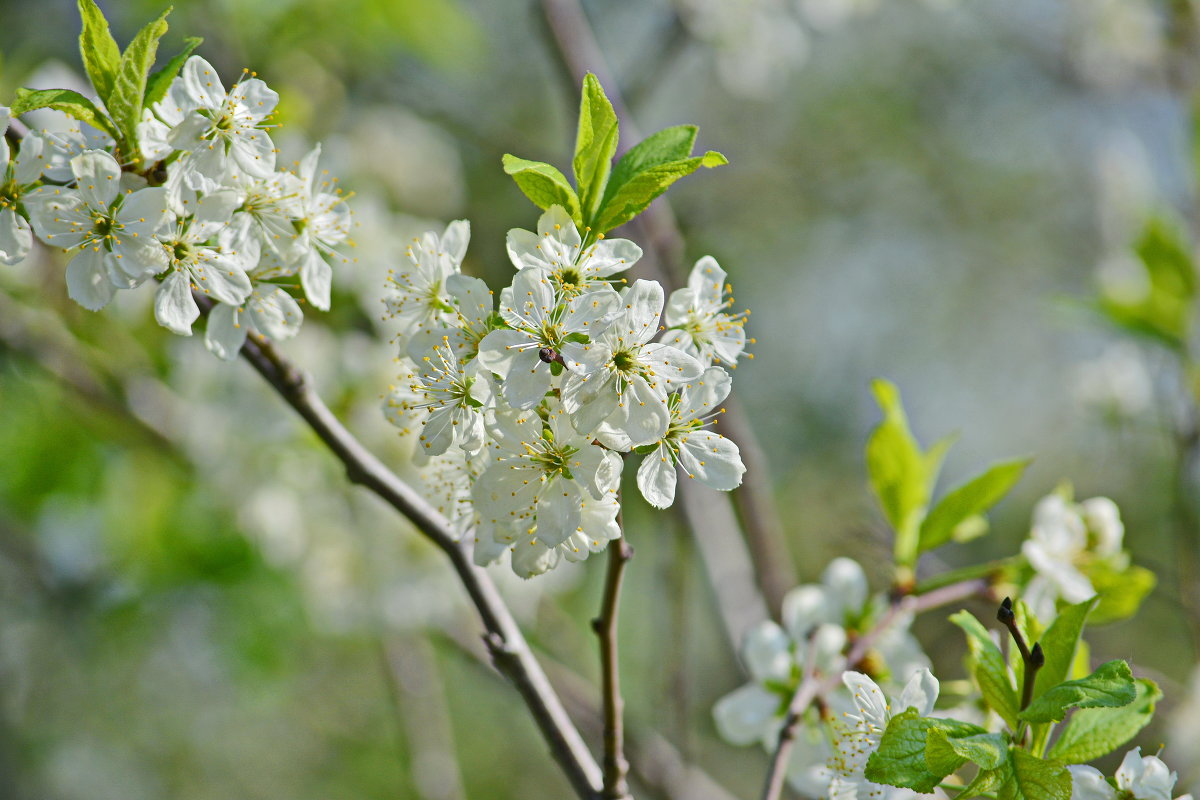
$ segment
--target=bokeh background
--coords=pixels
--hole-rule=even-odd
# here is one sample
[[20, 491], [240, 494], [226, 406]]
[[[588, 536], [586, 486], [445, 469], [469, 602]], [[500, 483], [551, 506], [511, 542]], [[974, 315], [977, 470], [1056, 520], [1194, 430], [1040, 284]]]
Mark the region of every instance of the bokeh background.
[[[1012, 554], [1027, 534], [1032, 503], [1068, 479], [1080, 498], [1106, 494], [1120, 503], [1134, 560], [1159, 572], [1160, 585], [1135, 619], [1093, 632], [1096, 658], [1129, 658], [1167, 692], [1163, 709], [1187, 708], [1196, 630], [1180, 599], [1177, 550], [1198, 485], [1180, 472], [1174, 430], [1189, 401], [1176, 361], [1163, 349], [1114, 330], [1094, 309], [1097, 286], [1129, 275], [1129, 247], [1149, 212], [1191, 220], [1195, 209], [1188, 43], [1175, 27], [1183, 2], [1136, 0], [607, 0], [583, 3], [611, 72], [641, 131], [698, 122], [701, 148], [722, 150], [732, 164], [685, 179], [668, 194], [692, 259], [712, 253], [726, 269], [758, 343], [734, 385], [766, 453], [767, 467], [747, 476], [777, 499], [791, 569], [811, 581], [833, 555], [852, 555], [884, 589], [889, 543], [867, 488], [861, 449], [877, 415], [866, 387], [875, 375], [896, 381], [923, 442], [957, 431], [941, 484], [953, 485], [1000, 457], [1035, 456], [1025, 479], [992, 516], [992, 534], [924, 565], [927, 570]], [[154, 324], [148, 286], [95, 315], [67, 300], [60, 264], [46, 252], [0, 273], [0, 799], [559, 798], [568, 792], [516, 696], [474, 659], [478, 627], [441, 558], [368, 494], [350, 487], [333, 461], [245, 365], [218, 363], [197, 339], [178, 339]], [[574, 136], [577, 87], [564, 70], [539, 3], [526, 0], [177, 0], [161, 53], [173, 54], [187, 34], [205, 37], [200, 51], [230, 82], [247, 66], [281, 94], [277, 142], [290, 159], [323, 139], [326, 165], [355, 196], [357, 264], [336, 274], [334, 311], [309, 314], [302, 334], [282, 348], [315, 375], [322, 393], [365, 441], [403, 473], [406, 448], [377, 410], [394, 372], [382, 285], [409, 237], [459, 217], [473, 224], [466, 270], [502, 282], [511, 272], [502, 243], [509, 227], [533, 227], [538, 213], [499, 168], [505, 151], [566, 166]], [[630, 719], [656, 729], [740, 797], [756, 794], [767, 758], [720, 743], [711, 724], [711, 703], [743, 682], [694, 545], [678, 519], [630, 504], [627, 533], [637, 551], [623, 614], [624, 673]], [[538, 649], [571, 671], [595, 679], [594, 644], [586, 624], [597, 608], [602, 565], [596, 560], [526, 583], [494, 569]], [[79, 84], [76, 5], [66, 0], [0, 0], [0, 100], [18, 88]], [[916, 628], [943, 674], [960, 677], [961, 635], [937, 612]], [[144, 0], [100, 1], [121, 44], [163, 6]], [[1158, 724], [1139, 739], [1151, 753], [1169, 734]], [[1200, 781], [1185, 748], [1173, 766]]]

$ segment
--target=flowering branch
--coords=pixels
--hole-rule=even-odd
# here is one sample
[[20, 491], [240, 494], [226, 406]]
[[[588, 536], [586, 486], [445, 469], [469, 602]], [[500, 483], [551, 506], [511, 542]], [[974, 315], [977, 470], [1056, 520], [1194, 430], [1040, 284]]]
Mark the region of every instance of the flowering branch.
[[[761, 593], [771, 617], [778, 619], [784, 595], [797, 581], [784, 540], [783, 527], [772, 497], [764, 455], [740, 405], [734, 400], [729, 400], [726, 421], [749, 469], [760, 478], [745, 482], [731, 497], [742, 519], [727, 529], [713, 531], [714, 535], [724, 534], [724, 550], [734, 546], [729, 534], [740, 530], [751, 561], [756, 592]], [[611, 76], [604, 55], [579, 0], [542, 0], [543, 14], [554, 45], [572, 85], [590, 69], [608, 89], [608, 96], [631, 141], [638, 139], [637, 127], [621, 95], [618, 82]], [[661, 198], [630, 223], [638, 229], [637, 239], [645, 243], [647, 258], [642, 261], [644, 271], [652, 265], [653, 275], [668, 291], [682, 284], [684, 242], [668, 202]], [[684, 508], [693, 525], [705, 516]], [[731, 631], [731, 640], [736, 651], [741, 631]], [[742, 615], [730, 609], [724, 614], [728, 618]], [[715, 502], [729, 506], [729, 501], [722, 498]]]
[[939, 588], [921, 595], [907, 595], [894, 599], [874, 627], [856, 639], [844, 657], [824, 676], [819, 675], [814, 667], [817, 648], [810, 647], [803, 676], [790, 702], [778, 743], [773, 753], [761, 800], [778, 800], [782, 791], [788, 758], [798, 723], [804, 713], [815, 700], [835, 690], [841, 683], [843, 674], [859, 665], [877, 640], [902, 616], [910, 613], [914, 615], [961, 601], [967, 598], [989, 592], [991, 587], [987, 579], [972, 579]]
[[593, 628], [599, 638], [602, 674], [602, 707], [604, 720], [603, 797], [618, 800], [630, 797], [626, 778], [629, 768], [624, 752], [623, 700], [620, 691], [617, 629], [620, 596], [625, 566], [633, 556], [633, 550], [624, 537], [611, 542], [608, 548], [609, 561], [600, 615], [593, 622]]
[[557, 762], [580, 799], [593, 800], [600, 785], [601, 772], [528, 645], [514, 618], [485, 571], [471, 563], [470, 557], [454, 537], [443, 518], [416, 491], [390, 471], [347, 430], [313, 390], [304, 372], [286, 360], [265, 338], [252, 333], [243, 346], [240, 354], [297, 412], [345, 466], [350, 480], [371, 490], [400, 513], [447, 555], [477, 610], [487, 632], [483, 637], [497, 669], [516, 686]]

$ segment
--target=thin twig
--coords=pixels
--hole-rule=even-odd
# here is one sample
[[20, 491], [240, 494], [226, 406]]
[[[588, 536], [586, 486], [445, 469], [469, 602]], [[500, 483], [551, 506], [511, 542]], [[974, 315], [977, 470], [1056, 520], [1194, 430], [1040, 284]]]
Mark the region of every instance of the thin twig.
[[623, 700], [620, 691], [618, 645], [618, 617], [620, 597], [625, 567], [633, 555], [633, 549], [622, 536], [612, 541], [608, 548], [609, 560], [600, 614], [593, 622], [593, 627], [599, 639], [602, 677], [602, 706], [604, 721], [603, 788], [600, 796], [617, 800], [629, 797], [627, 778], [629, 767], [624, 750]]
[[815, 671], [817, 648], [813, 645], [810, 637], [802, 677], [789, 703], [783, 726], [780, 731], [777, 745], [773, 753], [765, 780], [762, 795], [763, 800], [776, 800], [781, 794], [787, 770], [787, 765], [798, 725], [804, 713], [815, 698], [820, 684], [816, 677]]
[[[626, 724], [627, 750], [630, 756], [630, 774], [653, 795], [668, 800], [736, 800], [735, 796], [698, 766], [685, 760], [679, 750], [658, 731], [632, 721]], [[597, 738], [603, 736], [603, 717], [594, 699], [592, 683], [550, 654], [540, 651], [538, 656], [569, 711], [586, 733]], [[486, 657], [472, 638], [453, 628], [444, 631], [455, 646], [477, 664], [486, 664]]]
[[267, 339], [251, 334], [240, 354], [300, 415], [345, 467], [350, 480], [371, 490], [410, 521], [447, 555], [475, 606], [486, 630], [484, 638], [496, 668], [506, 675], [519, 691], [557, 762], [580, 799], [594, 800], [601, 785], [601, 772], [533, 654], [506, 604], [485, 572], [473, 564], [465, 548], [456, 539], [444, 518], [415, 490], [389, 470], [348, 431], [314, 391], [304, 373], [281, 356]]

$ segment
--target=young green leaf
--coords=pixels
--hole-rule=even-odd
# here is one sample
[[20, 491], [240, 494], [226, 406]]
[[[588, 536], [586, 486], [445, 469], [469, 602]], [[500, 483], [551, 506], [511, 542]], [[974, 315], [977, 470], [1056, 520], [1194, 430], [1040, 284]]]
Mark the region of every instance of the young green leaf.
[[160, 69], [150, 75], [147, 81], [143, 106], [148, 107], [160, 101], [164, 98], [169, 87], [186, 61], [204, 40], [199, 37], [187, 37], [182, 51], [172, 58]]
[[1072, 708], [1113, 708], [1125, 706], [1133, 702], [1138, 694], [1128, 663], [1120, 660], [1113, 660], [1102, 665], [1090, 675], [1081, 679], [1061, 683], [1044, 693], [1019, 714], [1019, 719], [1029, 722], [1040, 723], [1063, 720], [1068, 710]]
[[161, 16], [141, 29], [122, 55], [118, 71], [108, 106], [108, 110], [122, 135], [122, 152], [127, 159], [136, 160], [141, 157], [137, 144], [137, 126], [141, 120], [148, 75], [155, 62], [158, 42], [167, 30], [166, 16], [170, 11], [169, 7]]
[[1100, 597], [1100, 601], [1090, 618], [1091, 625], [1103, 624], [1129, 618], [1136, 613], [1144, 599], [1155, 587], [1157, 579], [1153, 571], [1134, 565], [1118, 571], [1104, 561], [1096, 561], [1084, 571]]
[[74, 91], [63, 89], [35, 90], [24, 88], [17, 88], [15, 100], [11, 104], [11, 114], [15, 116], [41, 108], [49, 108], [64, 112], [75, 119], [88, 124], [107, 133], [115, 139], [118, 138], [118, 132], [110, 119], [106, 116], [87, 98]]
[[1189, 245], [1179, 227], [1161, 218], [1154, 218], [1148, 222], [1135, 247], [1136, 252], [1145, 268], [1149, 286], [1144, 295], [1131, 299], [1108, 295], [1101, 300], [1101, 308], [1114, 323], [1131, 331], [1156, 339], [1172, 348], [1182, 348], [1186, 342], [1191, 322], [1191, 305], [1196, 292], [1196, 278]]
[[1135, 680], [1137, 697], [1131, 704], [1116, 708], [1104, 708], [1080, 710], [1075, 712], [1048, 753], [1049, 757], [1067, 764], [1086, 763], [1113, 751], [1127, 743], [1149, 723], [1154, 713], [1156, 702], [1162, 697], [1162, 693], [1153, 681], [1139, 678]]
[[1039, 758], [1021, 749], [1015, 747], [1010, 749], [1009, 763], [1005, 769], [1005, 780], [997, 791], [998, 800], [1070, 800], [1073, 781], [1069, 771], [1060, 764]]
[[989, 509], [1008, 493], [1020, 478], [1030, 461], [1026, 459], [997, 463], [982, 474], [947, 493], [934, 507], [921, 524], [919, 547], [921, 552], [935, 548], [951, 540], [955, 530], [964, 521]]
[[943, 772], [935, 771], [926, 759], [927, 738], [931, 731], [940, 731], [949, 737], [967, 737], [985, 733], [984, 729], [972, 724], [951, 720], [921, 717], [916, 708], [911, 708], [892, 717], [881, 739], [879, 748], [869, 757], [864, 774], [867, 779], [874, 782], [912, 789], [924, 793], [932, 791], [944, 777], [954, 770], [957, 766]]
[[982, 733], [961, 737], [953, 737], [946, 729], [936, 728], [929, 731], [925, 747], [925, 757], [929, 770], [935, 774], [948, 775], [968, 762], [974, 763], [984, 770], [992, 770], [998, 768], [1007, 760], [1009, 739], [1001, 733]]
[[973, 780], [958, 793], [955, 798], [960, 797], [966, 800], [977, 797], [985, 797], [994, 795], [1007, 778], [1009, 771], [1009, 766], [1006, 761], [1000, 768], [988, 770], [980, 769]]
[[540, 208], [544, 210], [555, 204], [563, 206], [578, 226], [582, 227], [579, 199], [564, 175], [550, 164], [522, 159], [506, 153], [503, 157], [503, 170], [511, 176], [524, 194]]
[[578, 129], [574, 156], [572, 165], [584, 222], [589, 224], [598, 210], [599, 202], [605, 191], [618, 142], [619, 128], [618, 120], [613, 108], [598, 80], [594, 74], [588, 72], [583, 81]]
[[[871, 483], [886, 517], [896, 533], [895, 556], [898, 565], [913, 566], [917, 556], [919, 525], [929, 501], [931, 487], [928, 472], [929, 462], [911, 433], [897, 387], [886, 380], [876, 379], [871, 387], [884, 417], [867, 440], [866, 459]], [[944, 453], [945, 446], [932, 451]]]
[[101, 10], [93, 0], [78, 0], [78, 7], [82, 22], [82, 27], [79, 42], [82, 61], [92, 85], [100, 99], [107, 105], [111, 94], [120, 62], [120, 51], [110, 31], [109, 26]]
[[610, 175], [600, 207], [606, 207], [618, 190], [637, 174], [657, 166], [687, 159], [691, 156], [698, 130], [695, 125], [681, 125], [668, 128], [651, 135], [627, 151], [618, 162]]
[[1040, 640], [1045, 658], [1045, 662], [1038, 672], [1034, 683], [1033, 698], [1038, 698], [1053, 687], [1069, 679], [1071, 668], [1082, 632], [1088, 616], [1096, 604], [1098, 598], [1094, 597], [1080, 603], [1064, 608], [1043, 635]]
[[950, 620], [965, 631], [973, 662], [973, 675], [988, 705], [1013, 729], [1017, 729], [1019, 705], [1016, 691], [1010, 681], [1003, 655], [982, 624], [966, 610], [950, 616]]
[[705, 155], [661, 163], [638, 172], [614, 191], [597, 212], [592, 226], [597, 232], [604, 233], [627, 222], [635, 217], [677, 180], [691, 174], [701, 167], [710, 168], [726, 164], [728, 160], [718, 152], [708, 151]]

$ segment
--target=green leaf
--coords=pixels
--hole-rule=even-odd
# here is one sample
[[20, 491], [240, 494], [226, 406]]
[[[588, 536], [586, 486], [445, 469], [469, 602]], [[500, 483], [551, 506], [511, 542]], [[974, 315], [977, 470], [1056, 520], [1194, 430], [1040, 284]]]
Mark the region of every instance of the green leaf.
[[1136, 687], [1128, 664], [1121, 660], [1113, 660], [1102, 665], [1090, 675], [1084, 678], [1058, 684], [1039, 697], [1017, 716], [1022, 720], [1035, 723], [1062, 721], [1070, 708], [1110, 708], [1126, 706], [1137, 698]]
[[1113, 290], [1101, 299], [1101, 308], [1113, 322], [1133, 332], [1148, 336], [1176, 349], [1183, 347], [1188, 337], [1191, 319], [1191, 305], [1196, 292], [1196, 278], [1189, 245], [1181, 228], [1159, 217], [1149, 220], [1134, 248], [1145, 269], [1149, 285], [1143, 295], [1131, 298]]
[[1005, 780], [996, 793], [999, 800], [1069, 800], [1071, 796], [1072, 782], [1071, 776], [1066, 767], [1058, 763], [1038, 758], [1023, 750], [1012, 747], [1006, 771]]
[[966, 520], [989, 509], [1008, 493], [1021, 477], [1029, 462], [1028, 458], [995, 464], [982, 474], [947, 493], [936, 505], [921, 524], [919, 550], [923, 552], [948, 542], [952, 537], [956, 528]]
[[1003, 655], [981, 623], [967, 611], [961, 611], [948, 618], [966, 632], [973, 663], [973, 675], [988, 705], [1013, 729], [1017, 728], [1019, 705], [1015, 689], [1010, 681]]
[[19, 87], [10, 108], [13, 117], [41, 108], [51, 108], [65, 113], [77, 120], [84, 122], [107, 133], [116, 140], [118, 133], [111, 120], [100, 111], [89, 99], [78, 93], [67, 89], [33, 90]]
[[1094, 625], [1112, 622], [1128, 618], [1136, 614], [1143, 600], [1155, 587], [1157, 580], [1154, 573], [1144, 568], [1134, 565], [1118, 571], [1106, 562], [1098, 561], [1089, 566], [1084, 572], [1101, 598], [1089, 621]]
[[583, 81], [578, 129], [574, 156], [572, 165], [584, 223], [588, 224], [595, 217], [601, 198], [604, 194], [618, 142], [619, 123], [612, 106], [594, 73], [587, 73]]
[[[928, 504], [930, 493], [929, 468], [934, 461], [925, 457], [910, 430], [898, 390], [894, 384], [878, 378], [872, 384], [872, 390], [884, 417], [869, 437], [866, 450], [866, 460], [872, 486], [886, 517], [896, 533], [895, 560], [900, 566], [912, 566], [916, 559], [920, 521]], [[935, 454], [944, 453], [948, 443], [930, 450]]]
[[1001, 768], [990, 770], [979, 770], [974, 779], [956, 795], [954, 799], [970, 800], [975, 797], [994, 795], [1007, 778], [1009, 772], [1008, 765], [1004, 764]]
[[967, 762], [976, 763], [982, 770], [992, 770], [998, 768], [1007, 760], [1009, 739], [1001, 733], [982, 733], [961, 737], [953, 737], [944, 729], [933, 729], [929, 731], [925, 746], [925, 757], [928, 767], [931, 772], [945, 776], [957, 770]]
[[544, 210], [555, 204], [562, 205], [578, 226], [583, 227], [579, 200], [574, 190], [561, 172], [550, 164], [522, 159], [506, 153], [503, 157], [503, 170], [511, 176], [524, 194], [540, 208]]
[[1133, 702], [1122, 707], [1081, 710], [1075, 712], [1048, 753], [1049, 757], [1068, 764], [1086, 763], [1122, 747], [1149, 723], [1154, 713], [1156, 702], [1162, 698], [1162, 693], [1153, 681], [1139, 678], [1135, 680], [1137, 696]]
[[892, 717], [881, 738], [879, 748], [869, 757], [864, 774], [873, 782], [908, 788], [924, 793], [932, 791], [954, 768], [943, 772], [933, 772], [926, 760], [926, 741], [930, 732], [936, 730], [944, 732], [947, 736], [966, 737], [984, 733], [984, 729], [978, 726], [953, 720], [921, 717], [917, 709], [911, 708]]
[[677, 180], [690, 174], [701, 167], [709, 168], [729, 163], [721, 153], [710, 151], [702, 156], [665, 162], [640, 171], [615, 190], [598, 211], [592, 226], [596, 233], [604, 233], [627, 222], [635, 217]]
[[126, 159], [133, 161], [140, 159], [137, 136], [137, 127], [142, 115], [148, 75], [155, 62], [158, 42], [167, 30], [166, 16], [170, 11], [170, 7], [159, 18], [141, 29], [126, 49], [122, 56], [111, 96], [107, 107], [122, 136], [122, 151]]
[[93, 87], [102, 101], [107, 104], [111, 95], [120, 61], [120, 52], [101, 10], [93, 0], [78, 0], [78, 7], [82, 22], [82, 28], [79, 41], [80, 51], [84, 66]]
[[1068, 680], [1078, 644], [1087, 619], [1098, 599], [1094, 597], [1077, 604], [1068, 606], [1062, 610], [1040, 640], [1045, 659], [1044, 664], [1037, 673], [1032, 698], [1037, 699], [1053, 687]]
[[693, 125], [680, 125], [658, 131], [628, 150], [621, 158], [612, 172], [604, 196], [604, 206], [621, 186], [638, 173], [660, 165], [689, 158], [699, 129]]
[[147, 81], [143, 106], [148, 107], [162, 100], [171, 84], [186, 61], [204, 40], [199, 37], [187, 37], [182, 51], [172, 58], [160, 69], [151, 74]]

